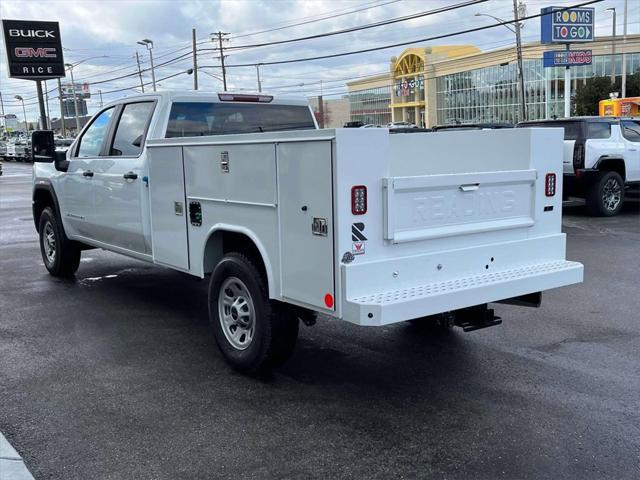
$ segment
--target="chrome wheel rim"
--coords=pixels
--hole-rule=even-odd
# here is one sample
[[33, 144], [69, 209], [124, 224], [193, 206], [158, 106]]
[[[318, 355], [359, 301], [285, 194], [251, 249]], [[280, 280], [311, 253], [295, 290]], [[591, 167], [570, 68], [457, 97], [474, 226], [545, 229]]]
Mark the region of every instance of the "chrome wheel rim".
[[608, 211], [613, 211], [617, 208], [621, 201], [622, 197], [622, 188], [619, 182], [615, 178], [611, 178], [606, 181], [604, 187], [603, 185], [602, 198], [603, 204]]
[[49, 263], [54, 263], [56, 258], [56, 242], [55, 233], [52, 225], [48, 220], [44, 226], [43, 237], [43, 243], [44, 251], [46, 258]]
[[241, 280], [236, 277], [230, 277], [225, 280], [220, 288], [218, 298], [218, 307], [220, 324], [226, 338], [233, 347], [238, 350], [244, 350], [250, 346], [254, 335], [255, 325], [255, 310], [252, 298], [246, 286]]

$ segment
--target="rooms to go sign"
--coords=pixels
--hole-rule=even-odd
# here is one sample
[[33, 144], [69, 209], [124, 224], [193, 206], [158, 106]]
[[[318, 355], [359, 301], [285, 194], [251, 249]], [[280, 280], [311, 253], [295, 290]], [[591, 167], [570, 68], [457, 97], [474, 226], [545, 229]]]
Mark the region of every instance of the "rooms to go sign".
[[594, 8], [578, 8], [546, 7], [541, 10], [541, 43], [569, 43], [590, 42], [594, 40]]

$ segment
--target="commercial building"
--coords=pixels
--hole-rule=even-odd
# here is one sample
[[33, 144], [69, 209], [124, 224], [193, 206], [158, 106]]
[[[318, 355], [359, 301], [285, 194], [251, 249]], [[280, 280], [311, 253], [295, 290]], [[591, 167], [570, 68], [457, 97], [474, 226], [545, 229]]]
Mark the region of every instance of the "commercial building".
[[[383, 125], [392, 121], [406, 121], [427, 127], [441, 124], [519, 121], [518, 98], [517, 59], [514, 46], [483, 52], [473, 45], [452, 45], [405, 49], [398, 57], [391, 57], [388, 73], [348, 82], [351, 120]], [[543, 52], [563, 49], [563, 45], [547, 45], [533, 42], [523, 45], [523, 64], [527, 118], [531, 120], [564, 115], [564, 67], [543, 68]], [[625, 44], [620, 37], [606, 37], [601, 37], [583, 47], [592, 51], [592, 65], [571, 66], [571, 94], [590, 77], [599, 76], [622, 75], [622, 52], [626, 53], [627, 73], [631, 74], [640, 68], [640, 35], [629, 35]]]

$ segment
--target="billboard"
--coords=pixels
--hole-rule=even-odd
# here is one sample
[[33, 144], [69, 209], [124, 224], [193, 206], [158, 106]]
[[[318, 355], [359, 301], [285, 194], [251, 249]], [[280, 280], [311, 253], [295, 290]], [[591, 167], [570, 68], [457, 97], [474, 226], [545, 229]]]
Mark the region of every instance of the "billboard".
[[59, 22], [11, 20], [2, 20], [10, 77], [24, 79], [44, 79], [64, 77], [65, 73], [63, 54], [60, 35]]
[[5, 114], [4, 117], [5, 131], [10, 132], [17, 131], [18, 127], [18, 119], [16, 115], [14, 114]]
[[[75, 112], [75, 103], [73, 99], [64, 99], [63, 102], [63, 117], [75, 117], [76, 113]], [[78, 116], [87, 116], [87, 105], [84, 99], [77, 98], [78, 112]]]
[[547, 51], [543, 52], [543, 67], [558, 67], [565, 66], [563, 67], [582, 65], [592, 65], [592, 50], [575, 50], [573, 51]]
[[[89, 84], [85, 83], [81, 84], [77, 83], [75, 85], [75, 93], [77, 99], [88, 99], [91, 97], [90, 93]], [[74, 85], [69, 83], [70, 84], [61, 84], [61, 94], [63, 99], [73, 98], [73, 91]]]
[[583, 7], [579, 8], [549, 7], [541, 9], [541, 43], [545, 44], [554, 43], [571, 43], [590, 42], [594, 40], [594, 8]]

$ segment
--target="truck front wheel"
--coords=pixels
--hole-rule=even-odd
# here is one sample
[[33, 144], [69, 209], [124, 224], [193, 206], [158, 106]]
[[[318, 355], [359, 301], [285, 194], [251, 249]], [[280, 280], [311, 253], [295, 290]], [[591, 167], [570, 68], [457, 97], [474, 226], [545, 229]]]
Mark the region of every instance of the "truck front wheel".
[[219, 262], [212, 273], [209, 288], [209, 318], [216, 342], [226, 360], [236, 369], [247, 372], [254, 372], [266, 370], [284, 363], [293, 352], [298, 334], [298, 319], [289, 309], [269, 300], [266, 281], [253, 263], [241, 253], [228, 253]]
[[50, 207], [46, 207], [41, 213], [39, 221], [39, 240], [41, 253], [45, 266], [51, 275], [59, 277], [68, 277], [74, 275], [78, 268], [80, 263], [81, 251], [77, 244], [66, 237], [61, 222], [56, 216], [54, 210]]
[[622, 177], [617, 172], [611, 171], [604, 171], [599, 174], [587, 192], [586, 201], [587, 210], [593, 215], [602, 216], [613, 216], [618, 214], [622, 207], [624, 200], [624, 183]]

